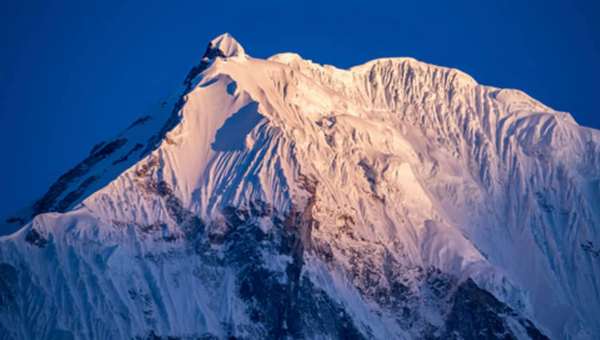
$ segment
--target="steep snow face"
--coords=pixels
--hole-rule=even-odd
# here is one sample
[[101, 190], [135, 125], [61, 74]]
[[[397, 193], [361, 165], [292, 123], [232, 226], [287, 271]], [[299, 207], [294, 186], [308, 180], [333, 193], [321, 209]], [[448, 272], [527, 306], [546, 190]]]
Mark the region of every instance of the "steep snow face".
[[33, 208], [34, 218], [13, 235], [0, 238], [0, 333], [9, 338], [129, 338], [133, 337], [346, 338], [474, 338], [487, 337], [593, 339], [600, 334], [599, 312], [600, 258], [600, 132], [577, 125], [569, 114], [552, 110], [519, 91], [482, 86], [462, 72], [405, 58], [380, 59], [346, 70], [316, 64], [289, 52], [263, 60], [253, 58], [227, 33], [211, 41], [199, 65], [191, 70], [175, 97], [162, 103], [157, 113], [95, 149], [86, 160], [63, 176]]

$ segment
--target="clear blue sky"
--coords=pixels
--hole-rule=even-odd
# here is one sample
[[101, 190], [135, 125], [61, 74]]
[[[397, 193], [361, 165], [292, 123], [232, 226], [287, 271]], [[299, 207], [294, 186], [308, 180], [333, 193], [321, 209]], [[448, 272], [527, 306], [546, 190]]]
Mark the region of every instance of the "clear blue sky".
[[484, 84], [521, 89], [555, 109], [571, 112], [579, 123], [600, 129], [600, 85], [600, 6], [598, 1], [437, 1], [295, 1], [33, 1], [5, 0], [0, 2], [0, 149], [2, 156], [0, 171], [0, 215], [4, 215], [39, 197], [58, 176], [81, 160], [95, 143], [111, 137], [173, 90], [199, 58], [211, 38], [226, 31], [234, 35], [252, 56], [264, 57], [283, 51], [294, 51], [317, 62], [346, 67], [383, 56], [410, 56], [428, 62], [462, 69]]

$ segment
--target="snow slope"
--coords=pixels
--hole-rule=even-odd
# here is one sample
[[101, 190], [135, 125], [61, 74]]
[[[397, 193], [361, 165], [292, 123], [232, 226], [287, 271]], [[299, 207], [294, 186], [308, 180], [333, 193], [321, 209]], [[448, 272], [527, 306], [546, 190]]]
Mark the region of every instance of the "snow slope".
[[347, 70], [316, 64], [292, 53], [279, 54], [265, 60], [253, 58], [227, 33], [212, 40], [202, 60], [188, 75], [176, 95], [161, 104], [154, 116], [142, 117], [116, 138], [93, 149], [88, 158], [61, 177], [35, 205], [10, 221], [21, 229], [0, 239], [0, 339], [175, 337], [184, 338], [376, 338], [381, 339], [444, 338], [595, 339], [600, 333], [600, 212], [600, 131], [579, 126], [568, 113], [556, 112], [519, 91], [482, 86], [462, 72], [405, 58], [378, 59]]

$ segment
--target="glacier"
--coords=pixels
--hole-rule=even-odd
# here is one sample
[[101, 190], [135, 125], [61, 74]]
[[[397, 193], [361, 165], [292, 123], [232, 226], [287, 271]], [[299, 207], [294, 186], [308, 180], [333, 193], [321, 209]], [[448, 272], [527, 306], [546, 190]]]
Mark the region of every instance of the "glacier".
[[3, 229], [15, 231], [0, 238], [0, 339], [290, 339], [597, 339], [600, 334], [600, 172], [600, 131], [578, 125], [569, 113], [555, 111], [518, 90], [484, 86], [460, 70], [427, 64], [411, 58], [382, 58], [348, 69], [318, 64], [293, 53], [281, 53], [266, 59], [252, 58], [229, 33], [212, 39], [198, 65], [194, 66], [174, 94], [109, 141], [98, 143], [84, 160], [59, 178], [38, 201], [5, 219]]

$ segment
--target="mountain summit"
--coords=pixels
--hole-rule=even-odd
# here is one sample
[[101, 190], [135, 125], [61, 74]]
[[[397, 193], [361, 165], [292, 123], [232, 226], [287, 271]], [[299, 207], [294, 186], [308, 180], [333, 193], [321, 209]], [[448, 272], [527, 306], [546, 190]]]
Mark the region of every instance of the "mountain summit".
[[595, 339], [600, 333], [600, 208], [600, 131], [579, 126], [569, 114], [553, 110], [520, 91], [483, 86], [461, 71], [403, 58], [378, 59], [347, 70], [316, 64], [292, 53], [278, 54], [266, 60], [251, 58], [234, 38], [226, 33], [210, 42], [200, 63], [192, 68], [175, 95], [160, 103], [153, 114], [141, 117], [111, 140], [98, 143], [82, 162], [61, 176], [35, 204], [5, 221], [19, 230], [0, 239], [0, 339], [290, 339]]
[[228, 57], [245, 56], [245, 52], [242, 46], [228, 33], [225, 33], [212, 40], [209, 44], [209, 50], [218, 50], [221, 57]]

